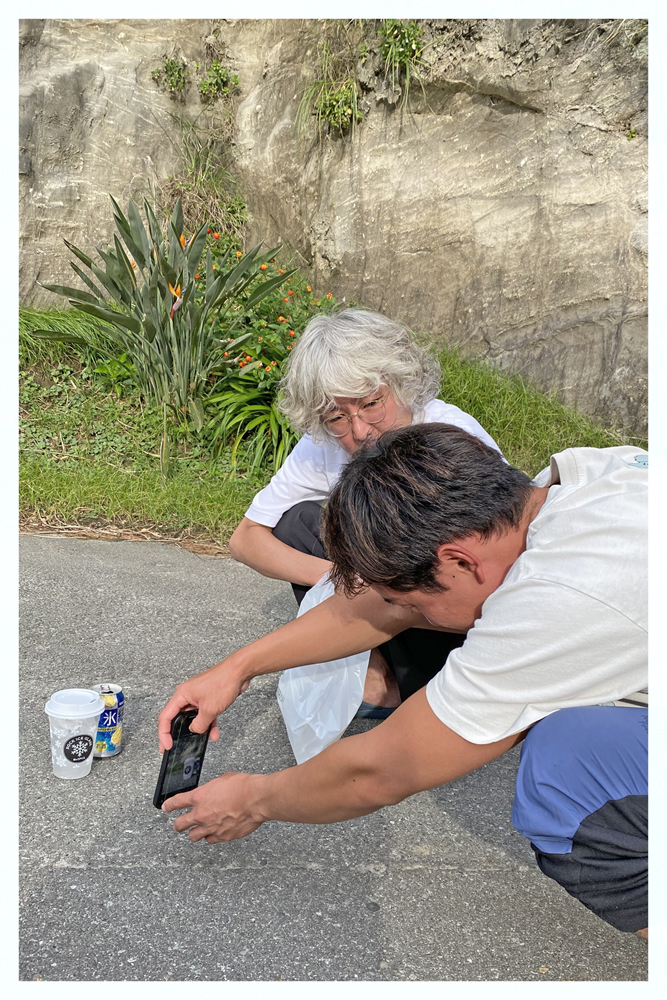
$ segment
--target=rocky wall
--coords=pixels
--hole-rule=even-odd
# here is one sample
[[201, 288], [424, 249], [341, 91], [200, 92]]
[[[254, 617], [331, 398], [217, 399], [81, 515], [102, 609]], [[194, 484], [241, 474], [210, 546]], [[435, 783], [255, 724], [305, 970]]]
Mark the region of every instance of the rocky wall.
[[318, 134], [313, 121], [300, 137], [294, 125], [300, 96], [316, 75], [316, 53], [322, 22], [253, 20], [202, 21], [48, 20], [21, 22], [21, 300], [28, 302], [52, 300], [36, 282], [71, 280], [63, 235], [85, 249], [106, 241], [110, 232], [109, 191], [121, 200], [152, 191], [156, 182], [179, 169], [177, 109], [193, 117], [202, 111], [193, 87], [182, 109], [157, 89], [149, 74], [175, 46], [187, 60], [201, 59], [211, 38], [241, 81], [232, 158], [250, 210], [252, 239], [283, 240], [298, 261], [311, 267], [316, 288], [395, 316], [435, 340], [448, 340], [508, 371], [521, 371], [587, 412], [642, 434], [646, 429], [647, 291], [647, 122], [646, 45], [587, 21], [541, 20], [426, 21], [423, 88], [413, 79], [408, 105], [386, 80], [378, 53], [372, 49], [360, 70], [364, 117], [350, 139]]

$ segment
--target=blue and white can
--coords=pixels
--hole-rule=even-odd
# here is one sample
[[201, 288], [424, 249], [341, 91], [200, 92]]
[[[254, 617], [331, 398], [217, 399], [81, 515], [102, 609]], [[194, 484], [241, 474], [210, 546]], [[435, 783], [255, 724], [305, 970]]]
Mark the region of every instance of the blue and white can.
[[121, 751], [124, 696], [121, 686], [109, 683], [94, 685], [93, 690], [98, 693], [105, 705], [100, 715], [94, 750], [94, 757], [99, 758], [112, 757]]

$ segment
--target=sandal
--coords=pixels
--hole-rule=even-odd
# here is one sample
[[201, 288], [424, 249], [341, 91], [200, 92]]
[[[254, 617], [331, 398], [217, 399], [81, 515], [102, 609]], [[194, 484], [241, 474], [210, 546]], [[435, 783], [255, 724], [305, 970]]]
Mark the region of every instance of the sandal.
[[362, 701], [354, 717], [354, 718], [373, 719], [384, 720], [396, 710], [392, 707], [386, 707], [374, 705], [364, 701]]

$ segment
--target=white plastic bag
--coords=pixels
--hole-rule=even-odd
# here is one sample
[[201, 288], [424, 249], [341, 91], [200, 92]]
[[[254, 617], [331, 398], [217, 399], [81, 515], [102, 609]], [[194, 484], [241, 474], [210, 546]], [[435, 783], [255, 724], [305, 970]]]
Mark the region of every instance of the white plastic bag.
[[[295, 758], [299, 764], [313, 757], [339, 738], [350, 723], [362, 701], [370, 650], [329, 662], [316, 663], [288, 669], [281, 676], [278, 687], [277, 696]], [[327, 574], [304, 596], [297, 617], [334, 595], [334, 588]]]

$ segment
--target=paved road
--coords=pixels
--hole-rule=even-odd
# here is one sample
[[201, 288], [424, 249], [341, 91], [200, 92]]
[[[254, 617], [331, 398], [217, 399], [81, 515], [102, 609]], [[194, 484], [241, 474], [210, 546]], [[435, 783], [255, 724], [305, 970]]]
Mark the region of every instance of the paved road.
[[[211, 846], [174, 834], [169, 818], [151, 804], [159, 764], [155, 717], [177, 682], [293, 617], [294, 604], [288, 585], [265, 579], [228, 559], [198, 556], [160, 543], [86, 541], [48, 536], [21, 537], [22, 612], [21, 815], [22, 836], [21, 979], [30, 980], [644, 980], [647, 972], [645, 943], [606, 925], [538, 872], [529, 847], [509, 822], [517, 750], [450, 786], [426, 792], [370, 816], [328, 827], [268, 823], [242, 842]], [[108, 679], [122, 684], [127, 700], [124, 749], [118, 757], [95, 762], [89, 778], [68, 782], [52, 776], [45, 702], [52, 692], [65, 686], [88, 686]], [[204, 779], [228, 770], [271, 771], [294, 763], [275, 697], [276, 677], [257, 679], [224, 717], [221, 740], [206, 753]], [[356, 722], [352, 732], [374, 724]]]

